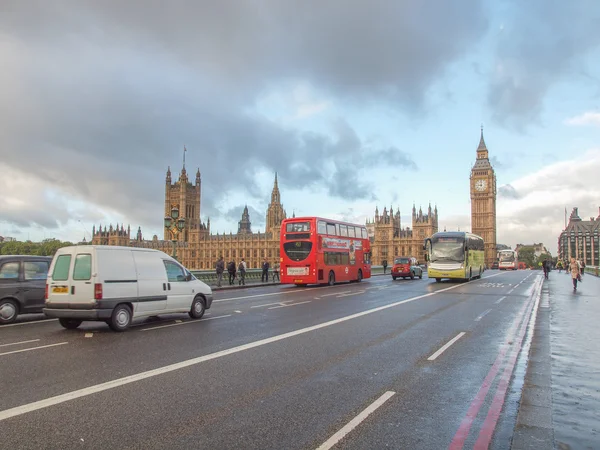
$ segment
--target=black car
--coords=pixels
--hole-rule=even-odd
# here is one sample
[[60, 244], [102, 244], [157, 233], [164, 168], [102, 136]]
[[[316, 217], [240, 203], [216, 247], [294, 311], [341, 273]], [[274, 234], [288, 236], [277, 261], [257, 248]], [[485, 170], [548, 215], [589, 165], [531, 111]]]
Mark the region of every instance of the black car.
[[0, 325], [14, 322], [19, 314], [41, 313], [45, 305], [45, 289], [48, 271], [52, 258], [43, 256], [21, 255], [12, 255], [8, 256], [0, 256]]

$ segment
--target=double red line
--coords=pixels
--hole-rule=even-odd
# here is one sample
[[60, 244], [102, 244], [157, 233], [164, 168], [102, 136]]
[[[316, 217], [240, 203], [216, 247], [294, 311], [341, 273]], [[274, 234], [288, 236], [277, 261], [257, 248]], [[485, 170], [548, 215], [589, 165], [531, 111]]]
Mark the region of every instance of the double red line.
[[505, 369], [501, 376], [491, 405], [473, 449], [478, 450], [488, 449], [504, 403], [510, 380], [519, 354], [521, 350], [526, 330], [535, 304], [539, 302], [541, 291], [541, 284], [539, 279], [532, 296], [529, 300], [521, 309], [507, 335], [507, 342], [502, 348], [462, 421], [450, 445], [448, 450], [461, 450], [470, 433], [473, 424], [501, 367], [506, 355], [511, 348], [512, 342], [512, 350], [505, 365]]

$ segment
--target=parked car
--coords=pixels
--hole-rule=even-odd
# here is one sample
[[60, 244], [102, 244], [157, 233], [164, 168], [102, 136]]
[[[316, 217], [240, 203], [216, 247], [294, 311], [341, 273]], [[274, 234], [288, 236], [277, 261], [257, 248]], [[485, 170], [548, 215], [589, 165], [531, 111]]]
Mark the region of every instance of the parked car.
[[46, 307], [44, 311], [48, 317], [56, 317], [64, 328], [75, 329], [85, 320], [104, 321], [115, 331], [125, 331], [134, 318], [174, 313], [188, 313], [193, 319], [200, 319], [211, 306], [213, 298], [211, 287], [197, 279], [175, 259], [158, 250], [126, 247], [85, 245], [65, 247], [57, 251], [51, 264], [46, 287]]
[[405, 278], [409, 277], [413, 279], [418, 276], [421, 280], [423, 275], [423, 270], [416, 259], [417, 258], [411, 257], [396, 257], [391, 271], [391, 275], [394, 281], [395, 279], [400, 277]]
[[494, 263], [493, 261], [491, 268], [492, 270], [496, 270], [499, 269], [499, 264], [496, 260]]
[[0, 324], [8, 324], [14, 322], [19, 314], [41, 313], [44, 307], [44, 293], [47, 275], [52, 258], [43, 256], [21, 255], [11, 255], [9, 256], [0, 256]]

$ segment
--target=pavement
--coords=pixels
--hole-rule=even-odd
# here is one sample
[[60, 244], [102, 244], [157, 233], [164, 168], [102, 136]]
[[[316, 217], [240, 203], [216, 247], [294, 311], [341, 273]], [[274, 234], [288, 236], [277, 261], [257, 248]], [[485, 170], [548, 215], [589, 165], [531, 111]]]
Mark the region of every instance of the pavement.
[[[202, 320], [192, 320], [186, 315], [168, 315], [137, 322], [126, 333], [114, 333], [103, 323], [86, 322], [77, 330], [63, 330], [55, 320], [31, 321], [0, 327], [0, 424], [2, 448], [36, 449], [107, 448], [133, 449], [246, 448], [268, 449], [391, 448], [413, 449], [476, 448], [510, 449], [520, 411], [521, 389], [525, 384], [532, 329], [544, 300], [539, 271], [498, 272], [489, 270], [482, 279], [464, 283], [423, 280], [393, 280], [388, 276], [377, 276], [362, 282], [303, 288], [277, 285], [216, 292], [213, 306]], [[591, 284], [585, 277], [580, 293]]]
[[543, 285], [542, 296], [530, 350], [528, 366], [512, 446], [513, 450], [530, 449], [600, 449], [600, 356], [597, 349], [600, 338], [600, 278], [586, 273], [576, 292], [573, 291], [571, 277], [553, 270]]

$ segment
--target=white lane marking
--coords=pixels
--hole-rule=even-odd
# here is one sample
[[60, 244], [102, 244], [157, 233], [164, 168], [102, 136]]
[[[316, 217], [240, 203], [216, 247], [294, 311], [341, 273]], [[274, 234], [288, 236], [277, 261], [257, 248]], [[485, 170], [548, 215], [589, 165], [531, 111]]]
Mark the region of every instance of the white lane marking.
[[339, 295], [338, 298], [350, 296], [356, 295], [363, 294], [366, 292], [364, 291], [359, 291], [357, 292], [351, 293]]
[[492, 309], [488, 309], [475, 319], [473, 320], [475, 321], [479, 321], [486, 315], [490, 312], [492, 311]]
[[321, 299], [319, 298], [321, 297], [315, 297], [312, 299], [317, 300]]
[[268, 308], [269, 310], [286, 307], [289, 307], [304, 304], [312, 302], [310, 301], [303, 301], [305, 302], [301, 302], [289, 304], [281, 304], [280, 306], [276, 306]]
[[280, 302], [275, 302], [273, 303], [258, 305], [251, 306], [251, 308], [256, 308], [268, 306], [279, 305], [282, 303]]
[[497, 304], [501, 303], [505, 298], [506, 300], [506, 296], [504, 296], [500, 298], [496, 301], [494, 302]]
[[338, 292], [326, 294], [319, 296], [322, 298], [331, 296], [335, 296], [338, 295], [353, 292], [351, 291], [341, 291], [343, 292]]
[[459, 339], [466, 334], [465, 332], [461, 332], [438, 350], [428, 358], [429, 362], [434, 360], [438, 357]]
[[[269, 344], [331, 326], [411, 302], [438, 294], [438, 293], [464, 286], [468, 283], [458, 284], [438, 291], [425, 294], [374, 308], [319, 324], [275, 336], [206, 355], [194, 358], [114, 380], [41, 400], [5, 410], [0, 411], [0, 421], [59, 404], [72, 400], [122, 386], [166, 373], [178, 370], [212, 360]], [[490, 278], [498, 274], [485, 278]]]
[[229, 317], [232, 315], [221, 315], [223, 316], [218, 316], [200, 319], [201, 320], [191, 320], [183, 322], [181, 321], [177, 323], [148, 328], [142, 329], [138, 331], [148, 331], [160, 329], [170, 327], [189, 324], [194, 323], [199, 323], [199, 322], [211, 320]]
[[89, 338], [93, 337], [93, 333], [85, 333], [84, 337], [87, 338]]
[[507, 294], [511, 294], [514, 290], [514, 288], [510, 290], [509, 290]]
[[60, 343], [52, 344], [36, 347], [30, 348], [11, 351], [3, 353], [0, 353], [0, 356], [4, 356], [6, 355], [24, 352], [42, 349], [52, 347], [64, 345], [68, 343], [69, 342], [64, 342]]
[[17, 342], [5, 344], [0, 344], [0, 347], [3, 347], [17, 345], [29, 343], [36, 342], [40, 341], [40, 339], [33, 339], [35, 340], [30, 340]]
[[364, 410], [360, 413], [341, 429], [332, 436], [316, 450], [327, 450], [333, 447], [362, 422], [371, 414], [385, 403], [390, 398], [396, 393], [392, 391], [387, 391]]
[[235, 310], [234, 312], [239, 314], [243, 312], [239, 310]]
[[0, 326], [0, 330], [4, 328], [17, 326], [30, 325], [35, 324], [52, 321], [56, 321], [59, 319], [42, 319], [44, 320], [39, 320], [27, 322], [23, 322], [10, 324]]

